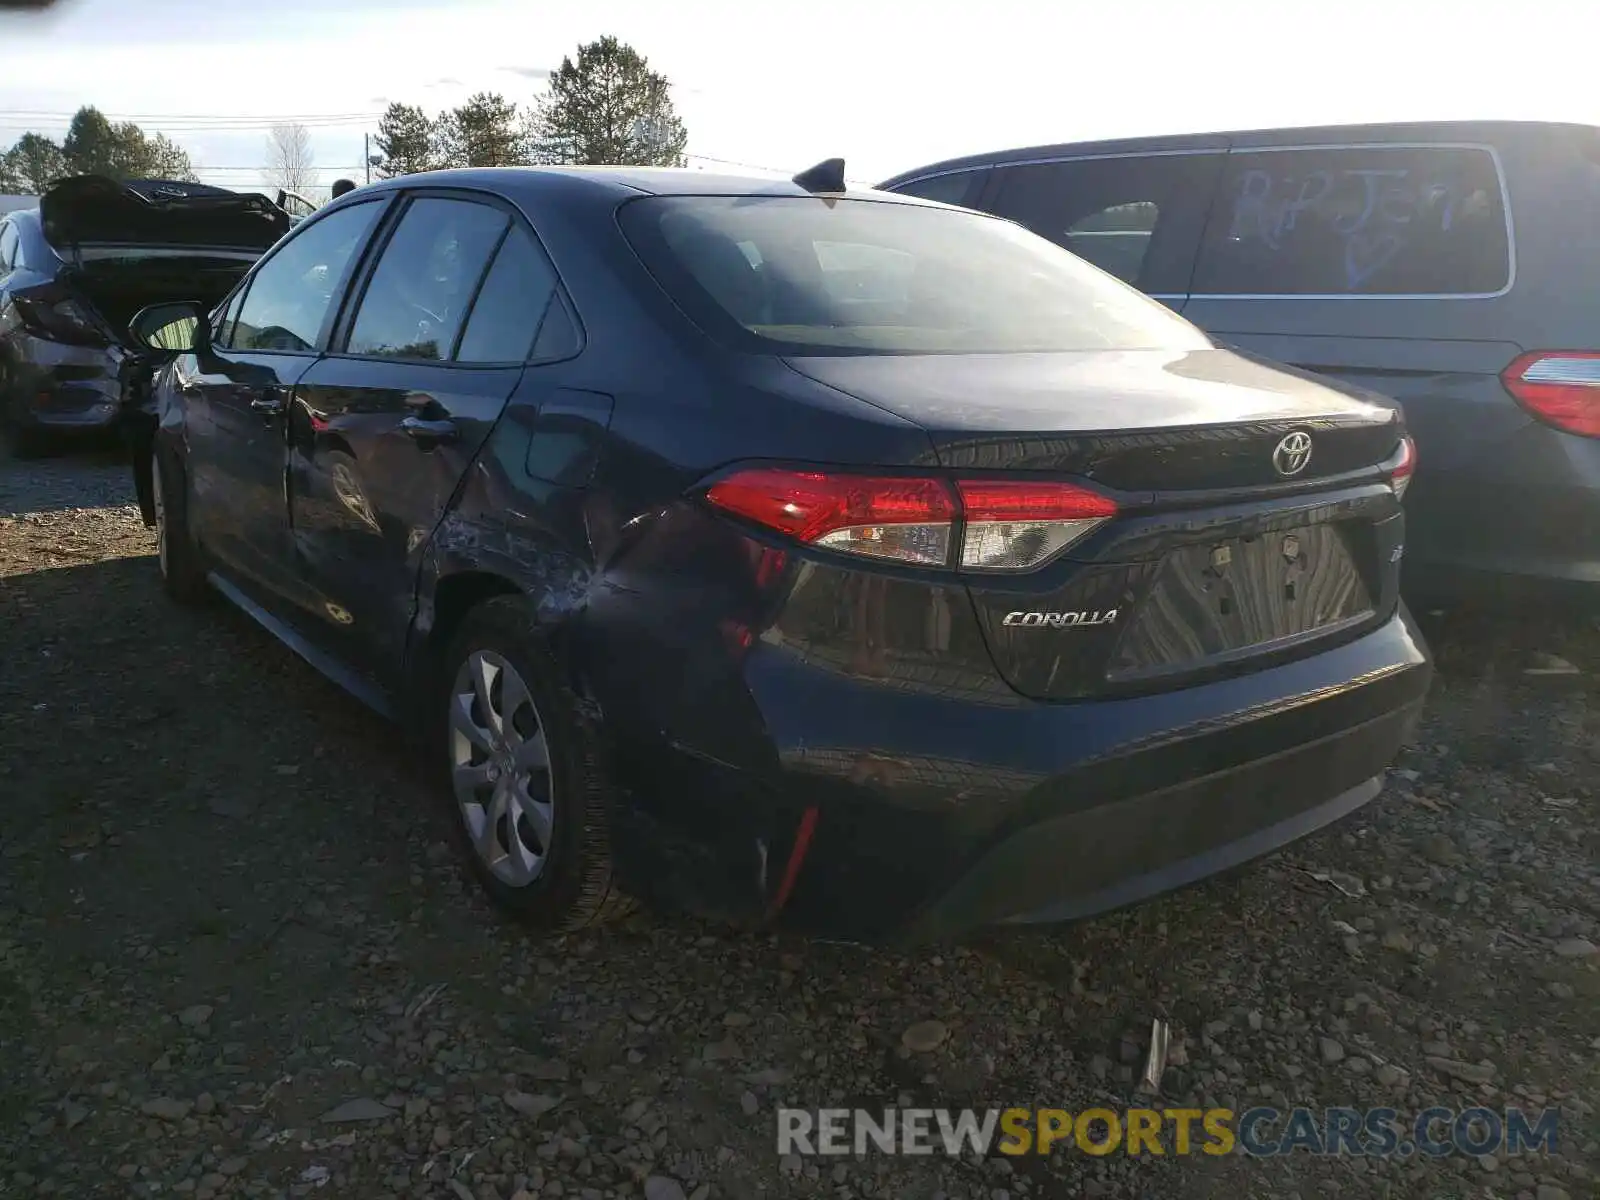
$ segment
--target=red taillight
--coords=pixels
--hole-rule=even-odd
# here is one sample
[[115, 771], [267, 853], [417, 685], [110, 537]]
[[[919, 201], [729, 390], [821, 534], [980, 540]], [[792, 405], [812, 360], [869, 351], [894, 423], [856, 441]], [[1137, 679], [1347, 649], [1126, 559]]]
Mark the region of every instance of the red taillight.
[[[1099, 494], [1071, 484], [1004, 480], [963, 480], [952, 485], [937, 479], [759, 468], [736, 472], [707, 490], [707, 498], [720, 508], [807, 543], [838, 552], [925, 565], [988, 571], [1018, 571], [1040, 566], [1116, 513], [1116, 503]], [[958, 522], [965, 522], [958, 556], [952, 565], [952, 538]]]
[[1408, 487], [1416, 467], [1416, 453], [1414, 441], [1408, 434], [1401, 438], [1398, 463], [1390, 469], [1390, 481], [1397, 498], [1403, 498], [1405, 492]]
[[710, 487], [706, 497], [717, 506], [804, 542], [840, 551], [917, 563], [944, 565], [949, 558], [949, 540], [957, 505], [946, 484], [930, 479], [865, 476], [757, 468], [741, 471]]
[[1583, 436], [1600, 437], [1600, 352], [1582, 351], [1538, 351], [1519, 356], [1501, 374], [1503, 384], [1515, 399], [1536, 418], [1558, 429]]

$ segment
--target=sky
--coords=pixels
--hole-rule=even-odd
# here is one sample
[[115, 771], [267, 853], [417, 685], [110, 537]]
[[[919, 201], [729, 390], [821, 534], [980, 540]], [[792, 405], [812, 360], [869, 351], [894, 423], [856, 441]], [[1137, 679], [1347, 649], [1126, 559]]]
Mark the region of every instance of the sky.
[[58, 136], [81, 103], [170, 135], [187, 149], [203, 181], [246, 189], [266, 187], [267, 131], [275, 120], [296, 119], [309, 126], [322, 185], [343, 174], [362, 179], [363, 139], [391, 100], [442, 111], [485, 89], [530, 104], [564, 56], [605, 33], [629, 42], [672, 82], [675, 104], [688, 129], [691, 167], [789, 172], [843, 154], [850, 180], [866, 183], [945, 157], [1008, 147], [1143, 134], [1361, 121], [1491, 117], [1600, 122], [1600, 98], [1591, 65], [1600, 16], [1592, 0], [1522, 0], [1518, 4], [1390, 0], [1119, 0], [1115, 5], [1043, 0], [278, 0], [231, 10], [213, 0], [59, 0], [47, 13], [0, 11], [0, 148], [30, 128]]

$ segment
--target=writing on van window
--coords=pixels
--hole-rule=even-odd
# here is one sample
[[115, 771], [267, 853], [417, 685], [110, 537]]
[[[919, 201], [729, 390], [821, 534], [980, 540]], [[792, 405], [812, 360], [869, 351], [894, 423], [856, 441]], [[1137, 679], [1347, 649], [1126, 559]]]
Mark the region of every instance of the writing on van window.
[[1489, 210], [1488, 196], [1479, 188], [1465, 195], [1454, 181], [1415, 175], [1408, 167], [1320, 169], [1300, 175], [1278, 175], [1263, 169], [1248, 170], [1239, 177], [1229, 238], [1256, 242], [1279, 251], [1303, 220], [1316, 220], [1343, 243], [1344, 286], [1356, 291], [1404, 250], [1413, 233], [1450, 233], [1460, 207], [1470, 205], [1476, 215]]
[[1198, 295], [1490, 295], [1505, 285], [1510, 273], [1510, 244], [1498, 173], [1492, 154], [1479, 148], [1448, 146], [1315, 148], [1231, 152], [1223, 196], [1204, 236], [1191, 290]]

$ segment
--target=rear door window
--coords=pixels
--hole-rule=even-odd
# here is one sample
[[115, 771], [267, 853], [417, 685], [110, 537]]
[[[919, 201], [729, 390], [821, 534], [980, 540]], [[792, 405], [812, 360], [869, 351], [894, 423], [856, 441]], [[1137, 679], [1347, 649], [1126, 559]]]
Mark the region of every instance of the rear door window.
[[537, 362], [547, 362], [570, 357], [578, 353], [583, 347], [583, 334], [569, 305], [563, 302], [565, 294], [558, 287], [548, 307], [533, 349], [532, 359]]
[[1509, 240], [1501, 183], [1494, 156], [1486, 149], [1465, 147], [1368, 146], [1232, 152], [1228, 157], [1215, 210], [1195, 273], [1194, 294], [1219, 296], [1484, 295], [1502, 291], [1510, 277]]
[[19, 240], [19, 236], [13, 226], [8, 223], [0, 225], [0, 276], [8, 273], [15, 265]]
[[348, 353], [356, 355], [431, 360], [450, 359], [468, 308], [491, 257], [511, 222], [506, 213], [488, 205], [452, 199], [426, 197], [415, 200], [406, 210], [377, 263], [355, 315], [348, 341]]
[[895, 186], [894, 192], [943, 203], [970, 207], [975, 203], [988, 170], [967, 170], [931, 176]]
[[1155, 295], [1181, 295], [1187, 292], [1213, 186], [1224, 156], [1215, 152], [1093, 158], [1001, 168], [994, 202], [986, 206], [1002, 216], [1016, 220], [1125, 282]]
[[553, 267], [529, 234], [520, 227], [513, 227], [501, 246], [476, 297], [456, 357], [461, 363], [519, 363], [528, 358], [556, 292], [556, 277]]

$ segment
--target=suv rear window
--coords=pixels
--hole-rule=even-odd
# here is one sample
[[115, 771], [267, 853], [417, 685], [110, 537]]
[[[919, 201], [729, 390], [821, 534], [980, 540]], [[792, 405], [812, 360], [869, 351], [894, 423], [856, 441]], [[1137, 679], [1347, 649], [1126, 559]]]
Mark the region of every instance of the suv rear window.
[[662, 286], [708, 335], [737, 349], [778, 354], [1006, 353], [1123, 349], [1188, 349], [1210, 345], [1202, 334], [1161, 306], [1013, 223], [969, 212], [879, 201], [781, 196], [719, 197], [650, 197], [626, 203], [620, 214], [623, 231]]
[[1194, 279], [1194, 295], [1483, 295], [1503, 290], [1510, 277], [1508, 233], [1500, 179], [1493, 156], [1484, 149], [1457, 147], [1363, 147], [1248, 151], [1230, 154]]

